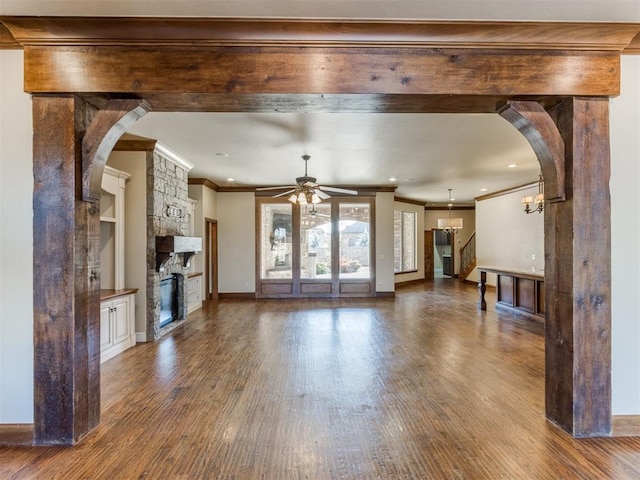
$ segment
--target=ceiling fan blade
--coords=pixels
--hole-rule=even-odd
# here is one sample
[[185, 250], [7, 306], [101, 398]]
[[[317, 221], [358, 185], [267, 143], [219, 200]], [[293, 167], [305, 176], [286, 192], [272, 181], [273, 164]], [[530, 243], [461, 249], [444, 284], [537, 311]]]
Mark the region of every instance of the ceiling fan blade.
[[330, 198], [330, 197], [331, 196], [324, 192], [319, 189], [316, 189], [315, 192], [318, 196], [320, 198], [323, 200]]
[[357, 195], [358, 193], [357, 191], [353, 190], [334, 187], [320, 186], [316, 188], [323, 190], [331, 192], [342, 193], [352, 195]]
[[277, 190], [288, 189], [298, 187], [295, 185], [288, 185], [284, 186], [279, 186], [265, 187], [261, 187], [254, 189], [257, 191]]
[[306, 182], [301, 185], [304, 187], [314, 188], [318, 188], [319, 185], [316, 183], [309, 181]]
[[271, 198], [275, 198], [285, 196], [296, 191], [296, 189], [292, 189], [275, 195]]

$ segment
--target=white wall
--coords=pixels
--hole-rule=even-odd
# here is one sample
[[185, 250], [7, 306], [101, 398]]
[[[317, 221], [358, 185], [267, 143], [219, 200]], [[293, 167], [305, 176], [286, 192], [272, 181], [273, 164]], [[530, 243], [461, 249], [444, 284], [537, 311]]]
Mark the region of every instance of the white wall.
[[33, 255], [32, 197], [33, 189], [32, 131], [31, 103], [29, 95], [23, 93], [23, 51], [0, 50], [0, 423], [31, 423], [33, 419]]
[[115, 151], [110, 154], [107, 164], [112, 167], [126, 172], [132, 175], [125, 185], [125, 288], [138, 288], [135, 298], [135, 319], [136, 339], [139, 343], [146, 341], [147, 321], [146, 307], [147, 303], [147, 174], [147, 151]]
[[[544, 213], [525, 214], [521, 202], [522, 196], [537, 194], [537, 187], [530, 188], [476, 202], [476, 240], [477, 262], [478, 266], [492, 266], [500, 268], [511, 268], [529, 271], [534, 269], [539, 272], [544, 270]], [[495, 274], [487, 274], [487, 283], [495, 286]], [[477, 274], [472, 274], [471, 278], [478, 281]]]
[[219, 293], [240, 293], [255, 292], [255, 231], [256, 227], [255, 214], [255, 198], [253, 192], [218, 192], [217, 197], [218, 221], [218, 251]]
[[376, 194], [375, 205], [376, 230], [375, 234], [376, 262], [376, 292], [391, 292], [395, 291], [393, 233], [394, 196], [392, 192], [380, 192]]
[[[397, 274], [395, 276], [395, 283], [424, 279], [424, 237], [425, 223], [424, 206], [397, 201], [394, 201], [394, 210], [408, 212], [415, 212], [417, 223], [416, 227], [417, 265], [417, 271], [413, 273]], [[392, 249], [392, 256], [396, 255], [395, 254]]]
[[620, 96], [612, 101], [610, 110], [611, 118], [611, 159], [612, 255], [611, 264], [612, 276], [612, 414], [640, 414], [640, 134], [640, 56], [623, 56], [621, 60], [622, 79]]

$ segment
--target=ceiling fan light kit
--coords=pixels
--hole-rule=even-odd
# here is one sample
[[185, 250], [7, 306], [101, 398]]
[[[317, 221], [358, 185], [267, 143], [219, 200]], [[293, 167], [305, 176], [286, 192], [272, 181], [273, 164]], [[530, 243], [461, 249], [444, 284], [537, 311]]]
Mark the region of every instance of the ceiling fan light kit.
[[274, 195], [273, 198], [289, 195], [288, 199], [291, 203], [303, 205], [310, 204], [317, 204], [331, 197], [325, 192], [327, 191], [357, 196], [358, 192], [354, 190], [332, 187], [322, 186], [317, 183], [317, 179], [308, 175], [307, 170], [307, 163], [311, 156], [305, 154], [302, 157], [305, 163], [305, 172], [303, 176], [296, 178], [296, 185], [281, 186], [273, 187], [266, 187], [255, 189], [260, 191], [271, 190], [290, 189], [284, 192]]

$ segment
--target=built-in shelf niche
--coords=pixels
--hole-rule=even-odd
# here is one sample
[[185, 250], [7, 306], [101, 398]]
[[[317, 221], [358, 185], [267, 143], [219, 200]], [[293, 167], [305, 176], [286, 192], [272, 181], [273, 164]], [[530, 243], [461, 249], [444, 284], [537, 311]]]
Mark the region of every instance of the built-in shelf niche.
[[106, 166], [102, 180], [102, 191], [100, 203], [101, 241], [101, 289], [124, 289], [124, 265], [125, 260], [124, 249], [124, 194], [126, 182], [132, 176], [128, 173]]

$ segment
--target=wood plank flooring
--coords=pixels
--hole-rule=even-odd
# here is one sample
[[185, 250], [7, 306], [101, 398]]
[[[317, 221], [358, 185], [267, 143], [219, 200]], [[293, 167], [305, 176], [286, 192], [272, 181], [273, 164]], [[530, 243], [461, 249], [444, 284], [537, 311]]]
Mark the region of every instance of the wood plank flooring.
[[628, 438], [575, 440], [544, 419], [543, 326], [494, 311], [495, 293], [488, 293], [488, 312], [477, 310], [477, 288], [446, 279], [400, 288], [395, 299], [303, 300], [260, 300], [226, 299], [191, 316], [186, 325], [157, 342], [139, 345], [102, 365], [102, 424], [76, 447], [0, 447], [0, 479], [530, 479], [640, 479], [640, 439]]

